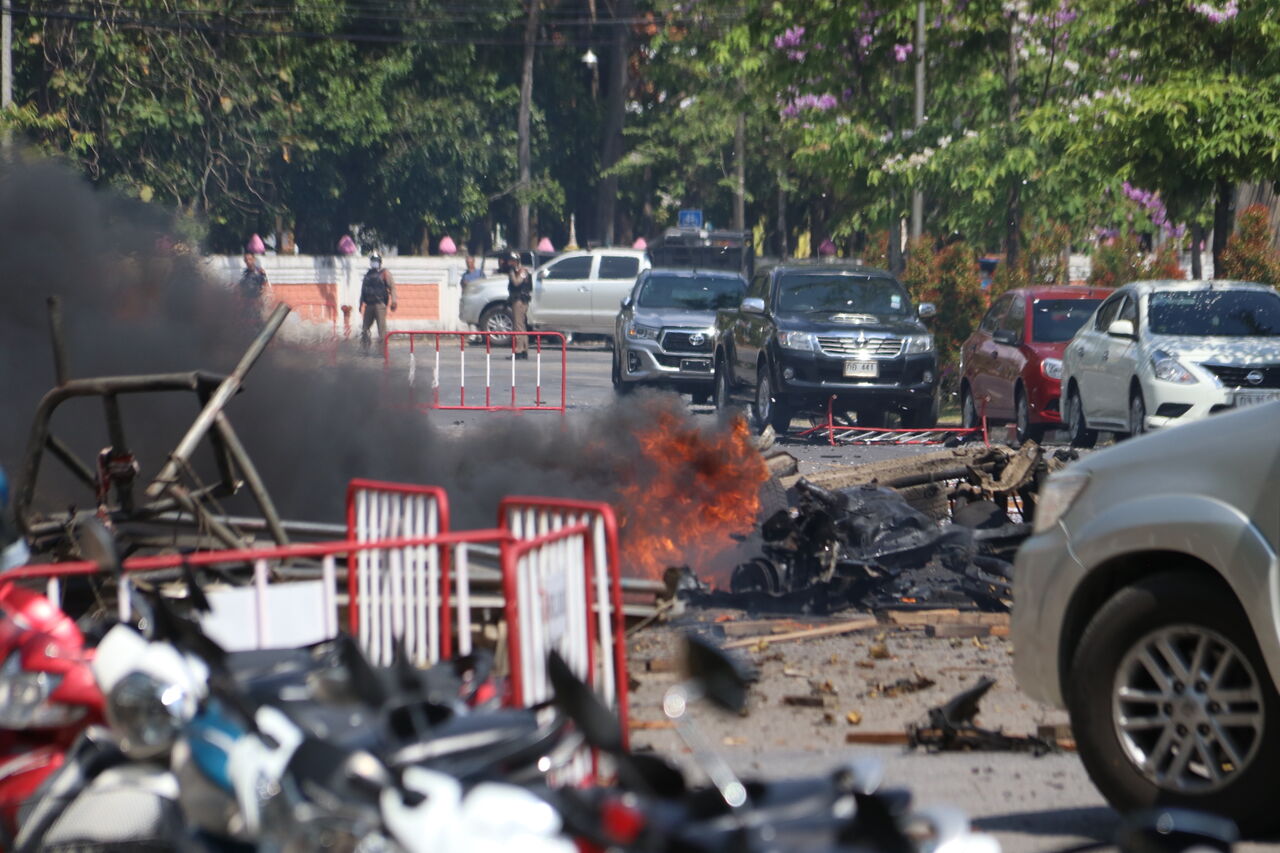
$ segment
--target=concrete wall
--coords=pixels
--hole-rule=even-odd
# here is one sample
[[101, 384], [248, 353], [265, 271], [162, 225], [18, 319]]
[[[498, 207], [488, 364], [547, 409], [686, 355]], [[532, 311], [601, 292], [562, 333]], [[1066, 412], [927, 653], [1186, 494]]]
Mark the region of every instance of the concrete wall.
[[[362, 256], [267, 255], [259, 256], [271, 287], [271, 296], [290, 305], [301, 319], [312, 323], [341, 326], [343, 321], [342, 306], [351, 306], [351, 325], [359, 326], [358, 302], [363, 275], [368, 269], [368, 259]], [[390, 328], [404, 330], [458, 330], [461, 326], [458, 317], [460, 291], [459, 280], [466, 267], [461, 257], [387, 256], [383, 263], [396, 281], [399, 309], [388, 315]], [[205, 262], [215, 280], [234, 286], [243, 271], [242, 256], [207, 256]]]

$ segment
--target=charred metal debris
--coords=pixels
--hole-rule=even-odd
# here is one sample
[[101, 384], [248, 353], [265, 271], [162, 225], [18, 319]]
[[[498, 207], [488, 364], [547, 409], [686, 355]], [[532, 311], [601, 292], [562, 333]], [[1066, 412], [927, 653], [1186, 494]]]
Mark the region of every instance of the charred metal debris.
[[975, 723], [980, 701], [997, 681], [984, 677], [974, 686], [957, 694], [945, 703], [929, 710], [926, 719], [921, 723], [908, 725], [906, 731], [909, 746], [930, 751], [1003, 751], [1028, 752], [1038, 756], [1055, 750], [1055, 745], [1037, 736], [1009, 735], [999, 731], [980, 728]]
[[961, 448], [807, 478], [783, 476], [790, 506], [769, 515], [759, 526], [760, 555], [735, 567], [728, 590], [711, 589], [686, 568], [675, 579], [675, 593], [694, 606], [741, 608], [749, 611], [824, 614], [850, 609], [874, 611], [949, 608], [1006, 612], [1010, 603], [1013, 553], [1031, 531], [1038, 488], [1047, 475], [1075, 457], [1069, 450], [1050, 453], [1031, 441], [1016, 451], [1005, 447]]

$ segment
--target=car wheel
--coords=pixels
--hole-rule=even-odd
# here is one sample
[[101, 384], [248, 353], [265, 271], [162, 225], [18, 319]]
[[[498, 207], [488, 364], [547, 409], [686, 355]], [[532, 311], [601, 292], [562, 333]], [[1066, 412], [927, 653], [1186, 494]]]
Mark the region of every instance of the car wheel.
[[[509, 306], [502, 304], [489, 307], [481, 314], [478, 325], [481, 331], [495, 333], [502, 333], [511, 332], [514, 327], [514, 321]], [[489, 338], [492, 347], [507, 346], [510, 342], [510, 336], [495, 334]]]
[[620, 395], [625, 395], [630, 393], [634, 389], [633, 384], [627, 382], [622, 379], [622, 373], [620, 355], [615, 347], [611, 361], [611, 379], [615, 392]]
[[966, 429], [973, 429], [981, 427], [980, 419], [976, 407], [974, 400], [968, 386], [964, 386], [961, 391], [961, 399], [962, 427]]
[[758, 374], [754, 409], [757, 430], [763, 432], [769, 425], [780, 435], [784, 435], [789, 427], [792, 418], [790, 408], [783, 400], [775, 399], [768, 365], [761, 365]]
[[694, 405], [707, 405], [711, 400], [713, 395], [713, 391], [696, 391], [691, 393], [691, 403]]
[[919, 429], [932, 429], [937, 427], [939, 407], [937, 398], [933, 397], [925, 402], [911, 406], [903, 415], [902, 419], [904, 428]]
[[1070, 438], [1070, 442], [1073, 447], [1090, 448], [1096, 444], [1097, 438], [1097, 431], [1088, 428], [1084, 419], [1082, 403], [1078, 391], [1073, 388], [1068, 394], [1068, 423]]
[[868, 408], [864, 410], [861, 409], [857, 410], [857, 426], [875, 429], [881, 429], [886, 428], [887, 421], [885, 410], [878, 408]]
[[1147, 415], [1141, 390], [1135, 389], [1131, 395], [1129, 409], [1129, 433], [1132, 438], [1147, 432], [1146, 419]]
[[717, 360], [715, 366], [713, 395], [714, 405], [718, 412], [726, 412], [734, 405], [731, 395], [727, 365], [721, 360]]
[[1246, 833], [1257, 832], [1280, 825], [1273, 794], [1280, 782], [1280, 701], [1242, 607], [1226, 589], [1192, 573], [1170, 573], [1155, 576], [1120, 591], [1099, 610], [1084, 632], [1068, 675], [1066, 698], [1081, 759], [1094, 783], [1109, 801], [1120, 811], [1168, 805], [1214, 812], [1234, 819]]
[[1030, 417], [1029, 403], [1023, 390], [1019, 388], [1015, 393], [1015, 406], [1017, 437], [1020, 442], [1033, 441], [1042, 444], [1047, 428], [1041, 424], [1031, 424]]

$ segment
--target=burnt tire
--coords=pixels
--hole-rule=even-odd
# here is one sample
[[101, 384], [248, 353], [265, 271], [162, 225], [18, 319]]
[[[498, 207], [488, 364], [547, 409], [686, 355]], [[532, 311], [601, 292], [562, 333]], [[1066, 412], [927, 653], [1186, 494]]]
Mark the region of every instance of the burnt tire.
[[1067, 675], [1065, 694], [1080, 756], [1093, 782], [1112, 805], [1122, 811], [1159, 806], [1174, 806], [1211, 812], [1231, 818], [1248, 834], [1280, 827], [1280, 815], [1274, 807], [1274, 792], [1280, 784], [1280, 701], [1242, 607], [1222, 584], [1190, 572], [1158, 574], [1123, 589], [1104, 604], [1085, 629]]
[[763, 522], [778, 512], [789, 508], [790, 504], [788, 499], [787, 490], [776, 476], [771, 475], [767, 480], [762, 483], [759, 492], [759, 504], [758, 521]]
[[1097, 443], [1098, 431], [1088, 428], [1083, 415], [1083, 407], [1078, 390], [1073, 386], [1068, 393], [1067, 402], [1067, 420], [1071, 446], [1079, 448], [1091, 448]]

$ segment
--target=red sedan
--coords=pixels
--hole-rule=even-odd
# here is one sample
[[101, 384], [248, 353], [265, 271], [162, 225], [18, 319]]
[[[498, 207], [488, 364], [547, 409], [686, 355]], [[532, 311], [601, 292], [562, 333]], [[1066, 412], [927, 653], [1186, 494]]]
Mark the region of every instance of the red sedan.
[[961, 404], [964, 426], [977, 426], [984, 410], [989, 422], [1016, 422], [1019, 441], [1042, 440], [1046, 430], [1062, 426], [1059, 402], [1064, 347], [1112, 290], [1079, 286], [1045, 286], [1013, 290], [999, 296], [985, 315], [978, 329], [965, 342], [961, 351]]

